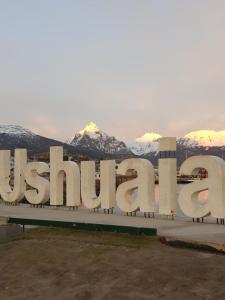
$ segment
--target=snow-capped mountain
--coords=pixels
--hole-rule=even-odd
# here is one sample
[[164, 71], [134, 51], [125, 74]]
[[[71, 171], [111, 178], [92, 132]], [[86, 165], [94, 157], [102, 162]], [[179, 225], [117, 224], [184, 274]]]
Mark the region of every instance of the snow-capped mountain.
[[49, 153], [49, 148], [52, 146], [62, 146], [68, 153], [75, 154], [79, 157], [79, 156], [83, 156], [92, 158], [101, 157], [98, 153], [88, 150], [84, 151], [83, 149], [75, 148], [70, 145], [61, 142], [56, 140], [41, 136], [34, 133], [29, 130], [17, 125], [0, 125], [0, 150], [13, 150], [17, 148], [25, 148], [28, 150], [28, 154], [32, 154]]
[[[108, 135], [100, 130], [95, 124], [91, 122], [82, 130], [76, 135], [71, 144], [76, 146], [79, 145], [88, 149], [95, 149], [95, 151], [103, 153], [103, 157], [105, 158], [104, 153], [111, 153], [114, 155], [119, 153], [123, 153], [123, 158], [137, 156], [151, 160], [156, 166], [158, 162], [158, 140], [162, 137], [160, 134], [152, 132], [148, 132], [130, 142], [126, 142], [126, 146], [123, 142], [117, 140], [113, 137], [108, 136]], [[221, 131], [207, 130], [200, 130], [198, 131], [194, 131], [189, 133], [184, 136], [177, 139], [177, 157], [179, 166], [187, 157], [194, 155], [214, 155], [222, 157], [225, 156], [225, 130]]]
[[[221, 157], [225, 157], [225, 131], [221, 131], [217, 132], [212, 130], [198, 130], [200, 131], [191, 132], [187, 134], [183, 137], [177, 139], [177, 162], [178, 166], [188, 157], [195, 155], [213, 155]], [[156, 166], [158, 165], [158, 158], [159, 154], [158, 149], [158, 140], [162, 137], [160, 134], [152, 133], [147, 133], [140, 137], [136, 139], [132, 142], [127, 143], [128, 148], [135, 154], [149, 160]]]
[[134, 142], [129, 142], [127, 143], [127, 147], [136, 155], [141, 156], [151, 152], [157, 152], [158, 150], [158, 141], [162, 136], [159, 134], [152, 132], [148, 133], [146, 133], [142, 136], [138, 138], [136, 138]]
[[225, 130], [221, 131], [207, 130], [198, 130], [200, 131], [195, 131], [191, 132], [184, 136], [184, 138], [182, 139], [186, 145], [187, 146], [194, 147], [198, 146], [207, 147], [220, 147], [225, 146]]
[[5, 134], [19, 137], [26, 136], [31, 138], [35, 136], [35, 134], [30, 131], [31, 130], [26, 129], [21, 126], [17, 125], [0, 125], [0, 134]]
[[[198, 131], [194, 131], [187, 134], [183, 137], [177, 139], [177, 144], [179, 149], [202, 148], [200, 149], [213, 148], [217, 147], [218, 148], [225, 147], [225, 130], [221, 131], [209, 130], [200, 130]], [[158, 141], [162, 136], [156, 133], [145, 133], [144, 135], [136, 139], [132, 142], [127, 143], [128, 148], [135, 154], [140, 156], [144, 156], [150, 153], [158, 153]]]
[[110, 136], [104, 132], [99, 129], [95, 123], [91, 122], [85, 126], [85, 128], [78, 133], [76, 133], [71, 143], [70, 144], [76, 147], [80, 146], [87, 149], [93, 149], [99, 151], [100, 151], [104, 154], [126, 154], [129, 152], [124, 142], [117, 140], [114, 136]]
[[[13, 150], [17, 148], [27, 148], [29, 154], [48, 153], [51, 146], [63, 146], [68, 153], [75, 154], [79, 157], [85, 157], [93, 159], [113, 159], [118, 158], [122, 159], [130, 157], [135, 157], [139, 156], [151, 160], [156, 166], [158, 162], [158, 141], [161, 137], [160, 134], [151, 132], [147, 133], [131, 142], [127, 143], [127, 145], [122, 141], [117, 140], [114, 136], [110, 136], [101, 130], [91, 121], [84, 129], [77, 133], [70, 143], [65, 143], [38, 135], [29, 130], [17, 125], [0, 125], [0, 149], [6, 149]], [[222, 157], [225, 157], [225, 130], [221, 131], [207, 130], [200, 130], [192, 132], [177, 140], [177, 154], [178, 164], [182, 163], [186, 158], [195, 155], [214, 155]]]

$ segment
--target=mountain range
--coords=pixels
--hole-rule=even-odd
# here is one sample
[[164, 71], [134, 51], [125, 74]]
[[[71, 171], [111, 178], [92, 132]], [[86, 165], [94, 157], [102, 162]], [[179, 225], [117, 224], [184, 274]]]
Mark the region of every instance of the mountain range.
[[[99, 129], [95, 123], [89, 122], [78, 134], [77, 132], [71, 142], [72, 145], [75, 146], [81, 145], [89, 147], [94, 147], [99, 150], [108, 153], [126, 153], [127, 151], [131, 151], [137, 155], [144, 155], [150, 152], [154, 152], [158, 151], [158, 140], [163, 137], [159, 133], [149, 132], [145, 133], [144, 135], [126, 143], [122, 141], [118, 140], [113, 136], [110, 136], [104, 132]], [[194, 131], [187, 134], [183, 137], [177, 139], [178, 144], [188, 147], [221, 147], [225, 146], [225, 131], [203, 130]]]
[[[148, 132], [132, 141], [126, 143], [117, 139], [113, 136], [107, 134], [99, 129], [95, 123], [90, 122], [78, 133], [76, 133], [70, 144], [76, 147], [82, 147], [82, 149], [90, 149], [101, 152], [105, 158], [116, 157], [116, 158], [123, 157], [142, 157], [151, 160], [156, 166], [158, 159], [158, 140], [162, 137], [160, 134], [152, 132]], [[202, 154], [222, 156], [225, 149], [225, 131], [221, 131], [217, 132], [212, 130], [201, 130], [188, 133], [183, 137], [177, 139], [177, 152], [178, 166], [189, 156]]]
[[[38, 135], [20, 126], [14, 125], [4, 125], [0, 126], [0, 148], [12, 150], [16, 148], [27, 148], [30, 154], [48, 153], [51, 146], [63, 146], [65, 151], [69, 153], [74, 154], [78, 157], [86, 157], [90, 159], [121, 159], [129, 157], [141, 157], [149, 159], [156, 165], [158, 160], [158, 140], [162, 137], [159, 133], [148, 132], [132, 141], [126, 143], [111, 136], [98, 128], [96, 124], [90, 122], [82, 130], [75, 134], [71, 141], [65, 143], [52, 139]], [[225, 131], [201, 130], [188, 133], [183, 137], [177, 139], [177, 152], [178, 164], [180, 164], [185, 158], [193, 155], [204, 154], [223, 156], [225, 148]]]
[[65, 153], [75, 154], [78, 158], [84, 156], [88, 158], [96, 159], [100, 159], [101, 157], [98, 151], [95, 151], [91, 149], [81, 149], [81, 147], [77, 147], [75, 148], [71, 145], [52, 139], [38, 135], [34, 133], [29, 130], [17, 125], [0, 125], [0, 150], [10, 150], [12, 151], [17, 148], [26, 148], [28, 151], [28, 155], [47, 154], [49, 153], [49, 148], [52, 146], [63, 146]]
[[131, 152], [123, 141], [118, 140], [113, 136], [111, 136], [104, 132], [100, 130], [97, 126], [97, 125], [92, 122], [91, 122], [86, 125], [84, 129], [77, 133], [75, 135], [70, 144], [76, 148], [76, 147], [80, 147], [84, 149], [91, 149], [97, 151], [103, 155], [108, 157], [113, 156], [120, 157], [124, 156], [133, 155], [133, 153]]

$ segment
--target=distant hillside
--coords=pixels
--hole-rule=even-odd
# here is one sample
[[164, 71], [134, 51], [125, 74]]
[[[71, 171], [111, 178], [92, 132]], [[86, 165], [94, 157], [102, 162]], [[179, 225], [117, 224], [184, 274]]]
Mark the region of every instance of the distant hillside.
[[[225, 152], [224, 147], [209, 147], [197, 146], [193, 147], [193, 144], [191, 147], [186, 144], [182, 144], [181, 140], [177, 140], [177, 151], [176, 155], [177, 159], [177, 165], [180, 166], [183, 162], [183, 161], [192, 156], [201, 155], [210, 155], [217, 156], [221, 158], [225, 158]], [[157, 151], [155, 152], [151, 152], [147, 154], [141, 157], [150, 160], [156, 167], [158, 164], [159, 152]]]
[[39, 135], [37, 135], [30, 131], [20, 126], [9, 125], [0, 126], [0, 150], [13, 150], [17, 148], [26, 148], [29, 154], [34, 155], [32, 154], [48, 153], [51, 146], [62, 146], [67, 152], [71, 154], [75, 154], [79, 157], [80, 156], [86, 156], [93, 159], [100, 159], [101, 154], [90, 149], [84, 149], [80, 147], [75, 148], [71, 145], [52, 139], [47, 138]]
[[[177, 139], [177, 159], [178, 167], [187, 158], [191, 156], [198, 155], [212, 155], [225, 158], [225, 131], [200, 130], [189, 133], [183, 137]], [[132, 142], [127, 143], [127, 144], [131, 151], [140, 157], [150, 160], [156, 167], [158, 165], [159, 149], [159, 145], [158, 141], [161, 136], [156, 133], [148, 132], [150, 133], [146, 133], [141, 137], [136, 139]]]

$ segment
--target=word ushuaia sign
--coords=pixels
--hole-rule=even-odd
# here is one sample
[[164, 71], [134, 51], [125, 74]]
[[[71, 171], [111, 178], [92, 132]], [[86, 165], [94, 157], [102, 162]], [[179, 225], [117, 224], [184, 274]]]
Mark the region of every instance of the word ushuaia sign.
[[[50, 147], [50, 164], [42, 162], [27, 162], [27, 149], [15, 149], [15, 156], [14, 171], [11, 175], [10, 164], [10, 150], [0, 150], [0, 193], [3, 201], [12, 203], [20, 201], [25, 198], [29, 204], [43, 204], [50, 201], [50, 205], [58, 206], [64, 205], [63, 196], [63, 187], [66, 181], [66, 207], [77, 207], [81, 205], [89, 209], [97, 208], [108, 209], [118, 207], [125, 212], [133, 212], [139, 210], [145, 213], [154, 212], [156, 206], [154, 190], [155, 184], [154, 167], [148, 160], [137, 158], [126, 159], [119, 164], [117, 168], [115, 160], [105, 160], [100, 162], [100, 194], [96, 196], [95, 183], [95, 161], [82, 161], [80, 165], [72, 161], [63, 161], [63, 147]], [[200, 169], [205, 169], [209, 175], [206, 179], [196, 180], [184, 186], [178, 195], [177, 190], [176, 138], [163, 138], [159, 140], [160, 155], [158, 168], [159, 176], [159, 198], [158, 209], [159, 214], [166, 215], [175, 214], [178, 206], [186, 216], [193, 218], [200, 218], [209, 215], [216, 218], [225, 218], [225, 162], [217, 156], [194, 156], [187, 159], [180, 168], [180, 174], [187, 175], [194, 175]], [[131, 170], [135, 170], [137, 175], [134, 179], [122, 183], [116, 188], [116, 174], [125, 175]], [[208, 189], [208, 199], [204, 204], [200, 204], [198, 200], [199, 193]], [[136, 197], [131, 197], [134, 190], [138, 191]], [[10, 185], [11, 176], [13, 176], [13, 189]]]

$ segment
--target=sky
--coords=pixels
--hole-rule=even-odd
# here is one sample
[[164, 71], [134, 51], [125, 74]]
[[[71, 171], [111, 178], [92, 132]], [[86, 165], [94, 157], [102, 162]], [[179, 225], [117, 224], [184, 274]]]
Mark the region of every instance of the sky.
[[65, 140], [81, 130], [89, 121], [94, 121], [104, 132], [126, 141], [132, 140], [148, 132], [157, 132], [164, 136], [182, 136], [191, 131], [202, 129], [225, 130], [225, 0], [92, 0], [0, 0], [0, 124], [19, 124], [39, 134], [61, 140]]

